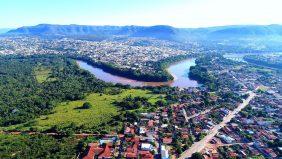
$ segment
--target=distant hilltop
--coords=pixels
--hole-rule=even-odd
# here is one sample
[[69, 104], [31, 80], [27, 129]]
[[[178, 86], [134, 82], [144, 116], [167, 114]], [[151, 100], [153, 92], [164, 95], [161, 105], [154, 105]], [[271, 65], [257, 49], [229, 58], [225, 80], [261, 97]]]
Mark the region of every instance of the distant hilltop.
[[20, 35], [33, 35], [44, 36], [48, 35], [59, 36], [81, 36], [92, 35], [106, 37], [118, 36], [139, 37], [149, 37], [161, 39], [170, 39], [177, 34], [174, 32], [178, 29], [168, 26], [163, 25], [147, 27], [141, 26], [101, 26], [79, 25], [60, 25], [44, 24], [40, 24], [35, 26], [30, 26], [20, 27], [20, 28], [8, 31], [7, 34]]
[[12, 29], [8, 28], [0, 28], [0, 34], [8, 32], [8, 31]]
[[196, 40], [219, 39], [229, 39], [256, 38], [275, 37], [282, 38], [282, 25], [248, 25], [226, 26], [215, 27], [199, 28], [177, 28], [170, 26], [165, 25], [147, 26], [102, 26], [80, 25], [62, 25], [44, 24], [40, 24], [35, 26], [26, 26], [11, 30], [6, 33], [6, 35], [25, 35], [48, 36], [84, 36], [107, 37], [113, 37], [117, 36], [128, 37], [144, 37], [160, 39], [165, 40]]

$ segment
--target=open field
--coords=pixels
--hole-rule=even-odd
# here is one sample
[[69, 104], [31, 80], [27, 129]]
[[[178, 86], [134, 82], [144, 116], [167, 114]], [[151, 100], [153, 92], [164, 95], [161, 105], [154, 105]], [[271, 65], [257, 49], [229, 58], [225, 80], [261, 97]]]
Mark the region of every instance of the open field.
[[53, 71], [49, 68], [41, 66], [39, 66], [35, 68], [34, 71], [35, 77], [38, 83], [42, 83], [46, 81], [54, 81], [55, 79], [56, 78], [51, 78], [50, 76], [52, 72]]
[[[136, 89], [131, 89], [127, 90], [123, 90], [120, 94], [114, 95], [103, 94], [95, 93], [89, 94], [84, 100], [80, 100], [67, 102], [63, 102], [57, 105], [54, 109], [52, 114], [45, 115], [41, 116], [33, 121], [26, 123], [12, 126], [4, 128], [4, 130], [16, 130], [27, 131], [31, 128], [39, 131], [43, 131], [49, 129], [55, 125], [59, 127], [65, 127], [73, 123], [78, 127], [82, 126], [86, 129], [89, 129], [97, 127], [102, 124], [104, 125], [112, 119], [112, 117], [119, 114], [119, 108], [113, 104], [113, 102], [122, 100], [126, 96], [130, 95], [133, 97], [137, 96], [149, 98], [149, 102], [153, 104], [159, 99], [160, 95], [156, 95], [152, 94], [148, 91]], [[77, 109], [82, 106], [86, 102], [92, 103], [92, 107], [88, 109]], [[109, 128], [108, 129], [106, 125], [106, 130], [110, 130], [113, 128]]]

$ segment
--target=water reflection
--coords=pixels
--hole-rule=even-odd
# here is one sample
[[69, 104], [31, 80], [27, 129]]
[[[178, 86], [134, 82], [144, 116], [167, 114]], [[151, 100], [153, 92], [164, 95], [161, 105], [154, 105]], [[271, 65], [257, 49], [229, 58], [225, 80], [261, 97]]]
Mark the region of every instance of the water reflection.
[[125, 85], [127, 84], [133, 86], [156, 86], [167, 85], [175, 87], [184, 88], [193, 87], [197, 87], [199, 86], [198, 82], [189, 78], [188, 75], [190, 67], [195, 65], [195, 60], [194, 58], [190, 58], [183, 61], [178, 62], [171, 65], [167, 68], [167, 71], [174, 77], [174, 81], [164, 82], [147, 82], [129, 79], [124, 77], [119, 76], [108, 73], [99, 68], [93, 66], [83, 61], [77, 60], [79, 67], [90, 72], [96, 76], [96, 78], [100, 79], [106, 82], [116, 83], [120, 83]]

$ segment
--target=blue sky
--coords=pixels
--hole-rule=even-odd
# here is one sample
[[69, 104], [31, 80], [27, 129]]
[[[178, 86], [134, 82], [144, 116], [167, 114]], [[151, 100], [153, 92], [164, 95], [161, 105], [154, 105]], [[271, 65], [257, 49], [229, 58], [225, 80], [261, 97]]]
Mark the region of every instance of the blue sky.
[[76, 24], [99, 25], [159, 25], [157, 24], [171, 25], [177, 27], [197, 27], [216, 26], [227, 25], [250, 24], [282, 24], [282, 0], [0, 0], [0, 28], [12, 28], [16, 27], [34, 25], [42, 23], [61, 24]]

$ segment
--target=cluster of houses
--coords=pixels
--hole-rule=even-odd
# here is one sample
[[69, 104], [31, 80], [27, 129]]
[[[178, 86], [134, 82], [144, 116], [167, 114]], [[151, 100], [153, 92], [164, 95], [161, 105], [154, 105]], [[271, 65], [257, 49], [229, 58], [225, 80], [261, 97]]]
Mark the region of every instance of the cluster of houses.
[[[191, 54], [197, 53], [199, 49], [198, 48], [197, 43], [193, 43], [185, 44], [190, 46], [189, 49], [178, 43], [161, 40], [150, 39], [146, 38], [131, 38], [120, 41], [109, 40], [97, 41], [80, 40], [68, 38], [56, 39], [43, 39], [36, 37], [4, 37], [0, 39], [0, 55], [5, 54], [22, 54], [26, 55], [41, 54], [63, 54], [85, 56], [92, 58], [95, 61], [111, 64], [113, 64], [120, 68], [129, 68], [142, 71], [140, 72], [153, 72], [158, 71], [152, 66], [152, 62], [155, 62], [166, 58], [172, 56]], [[144, 42], [147, 45], [143, 45]]]
[[101, 158], [112, 158], [116, 157], [132, 159], [142, 158], [143, 159], [153, 159], [157, 157], [164, 159], [169, 159], [169, 151], [167, 145], [160, 140], [159, 136], [159, 132], [161, 128], [160, 121], [160, 111], [155, 113], [142, 113], [139, 122], [127, 123], [125, 124], [123, 133], [115, 135], [110, 137], [106, 136], [100, 139], [98, 143], [90, 143], [88, 147], [87, 154], [84, 158], [86, 159]]
[[222, 91], [231, 91], [235, 93], [240, 94], [249, 90], [255, 90], [257, 87], [262, 85], [268, 87], [272, 92], [277, 94], [281, 93], [282, 83], [282, 79], [279, 71], [268, 68], [257, 66], [247, 63], [241, 62], [237, 62], [220, 58], [211, 58], [209, 59], [204, 59], [210, 61], [201, 66], [207, 68], [208, 72], [214, 76], [217, 80], [220, 86]]
[[[177, 158], [180, 154], [191, 146], [194, 142], [198, 141], [207, 134], [222, 118], [228, 114], [230, 110], [222, 107], [216, 107], [203, 105], [201, 101], [201, 97], [204, 97], [198, 90], [196, 91], [200, 98], [191, 98], [189, 103], [174, 104], [166, 107], [162, 107], [151, 113], [140, 113], [140, 117], [138, 121], [133, 121], [124, 125], [124, 130], [122, 134], [117, 134], [113, 137], [106, 136], [97, 143], [93, 143], [89, 144], [88, 153], [85, 158], [94, 158], [92, 157], [101, 158], [105, 157], [105, 153], [112, 157], [131, 158], [159, 158], [163, 159], [172, 158]], [[210, 114], [218, 114], [218, 119], [214, 121]], [[216, 102], [217, 97], [212, 99]]]
[[[219, 62], [213, 61], [214, 65], [209, 69], [219, 68], [210, 72], [219, 77], [220, 88], [218, 92], [208, 92], [204, 87], [186, 89], [177, 92], [179, 95], [184, 94], [190, 95], [179, 99], [179, 103], [157, 109], [157, 111], [150, 113], [141, 113], [139, 121], [133, 121], [125, 124], [123, 133], [116, 136], [115, 140], [107, 144], [103, 143], [89, 144], [89, 153], [92, 146], [104, 149], [98, 154], [93, 155], [102, 158], [106, 153], [116, 157], [133, 158], [177, 158], [181, 153], [189, 148], [193, 143], [202, 139], [215, 126], [221, 122], [224, 117], [237, 107], [240, 100], [248, 90], [254, 90], [264, 83], [266, 80], [263, 73], [253, 72], [249, 72], [244, 75], [239, 71], [250, 66], [243, 64], [233, 65], [223, 64]], [[244, 158], [258, 156], [262, 156], [266, 158], [279, 158], [281, 155], [281, 147], [274, 146], [271, 147], [269, 143], [274, 143], [281, 140], [281, 133], [279, 125], [279, 121], [281, 118], [281, 98], [277, 98], [277, 88], [272, 86], [271, 91], [257, 92], [257, 97], [251, 101], [249, 106], [248, 106], [234, 118], [213, 137], [201, 152], [205, 158], [218, 158], [235, 157]], [[103, 152], [107, 150], [112, 153]], [[230, 97], [229, 92], [233, 92]], [[107, 140], [107, 136], [106, 138], [100, 140]]]
[[[211, 74], [216, 78], [220, 88], [217, 92], [209, 92], [203, 87], [187, 89], [177, 92], [180, 94], [185, 94], [190, 96], [186, 98], [179, 99], [179, 103], [165, 107], [161, 107], [154, 112], [140, 113], [138, 121], [124, 123], [123, 132], [104, 136], [96, 142], [90, 143], [83, 157], [85, 159], [99, 158], [99, 159], [122, 158], [135, 159], [140, 158], [145, 159], [162, 158], [160, 159], [176, 158], [185, 150], [189, 148], [193, 143], [200, 140], [231, 111], [237, 106], [239, 101], [235, 98], [243, 96], [248, 90], [253, 90], [262, 85], [267, 87], [267, 90], [257, 94], [257, 97], [240, 113], [225, 126], [220, 131], [209, 143], [201, 153], [207, 158], [215, 158], [234, 157], [245, 158], [255, 156], [263, 156], [266, 158], [279, 158], [281, 155], [282, 147], [272, 146], [268, 143], [274, 143], [281, 140], [282, 136], [280, 128], [282, 106], [281, 95], [282, 81], [281, 76], [270, 70], [252, 66], [246, 63], [233, 62], [224, 60], [220, 58], [211, 58], [203, 67], [207, 68], [209, 74]], [[197, 53], [200, 47], [195, 44], [189, 46], [190, 50], [186, 49], [166, 41], [152, 40], [149, 45], [140, 45], [144, 39], [129, 39], [122, 41], [110, 41], [106, 40], [97, 42], [71, 39], [63, 39], [45, 40], [33, 37], [8, 37], [0, 39], [0, 54], [23, 54], [27, 55], [36, 54], [74, 54], [85, 55], [99, 61], [107, 63], [112, 63], [122, 68], [128, 68], [137, 69], [143, 72], [154, 71], [150, 61], [158, 61], [172, 56]], [[231, 98], [229, 92], [235, 94]], [[207, 100], [209, 104], [205, 103]]]
[[[281, 131], [279, 125], [281, 118], [282, 103], [281, 99], [281, 77], [274, 72], [276, 71], [266, 70], [244, 63], [230, 62], [217, 58], [219, 59], [213, 59], [206, 65], [204, 65], [207, 69], [209, 73], [214, 75], [218, 80], [220, 87], [219, 91], [224, 92], [217, 99], [222, 102], [222, 95], [226, 92], [232, 92], [239, 97], [244, 97], [245, 92], [249, 90], [259, 90], [255, 99], [251, 101], [249, 106], [232, 120], [226, 127], [223, 127], [217, 136], [213, 138], [201, 153], [207, 158], [221, 158], [232, 157], [245, 158], [249, 157], [262, 156], [266, 158], [277, 158], [281, 157], [281, 147], [277, 147], [277, 142], [281, 142]], [[212, 120], [216, 124], [221, 121], [216, 119], [221, 119], [231, 110], [233, 110], [239, 101], [229, 98], [224, 98], [230, 103], [221, 108], [211, 110], [211, 113], [207, 113], [208, 117], [206, 119], [202, 118], [198, 121], [207, 121]], [[269, 144], [270, 143], [276, 143], [276, 147]], [[198, 116], [192, 120], [194, 120], [202, 116]], [[204, 123], [205, 126], [209, 125], [209, 123]], [[209, 129], [207, 128], [202, 130], [202, 132]], [[216, 111], [212, 112], [214, 110], [220, 110]]]
[[270, 97], [266, 94], [259, 94], [254, 100], [250, 102], [250, 105], [243, 110], [243, 112], [239, 113], [227, 126], [223, 127], [218, 135], [211, 141], [211, 145], [207, 147], [202, 153], [204, 154], [206, 158], [216, 158], [223, 157], [227, 155], [235, 157], [244, 158], [258, 156], [262, 156], [266, 158], [277, 158], [281, 157], [282, 151], [282, 147], [278, 147], [280, 145], [272, 146], [268, 143], [273, 143], [281, 141], [282, 135], [278, 122], [281, 120], [281, 110], [282, 101]]

